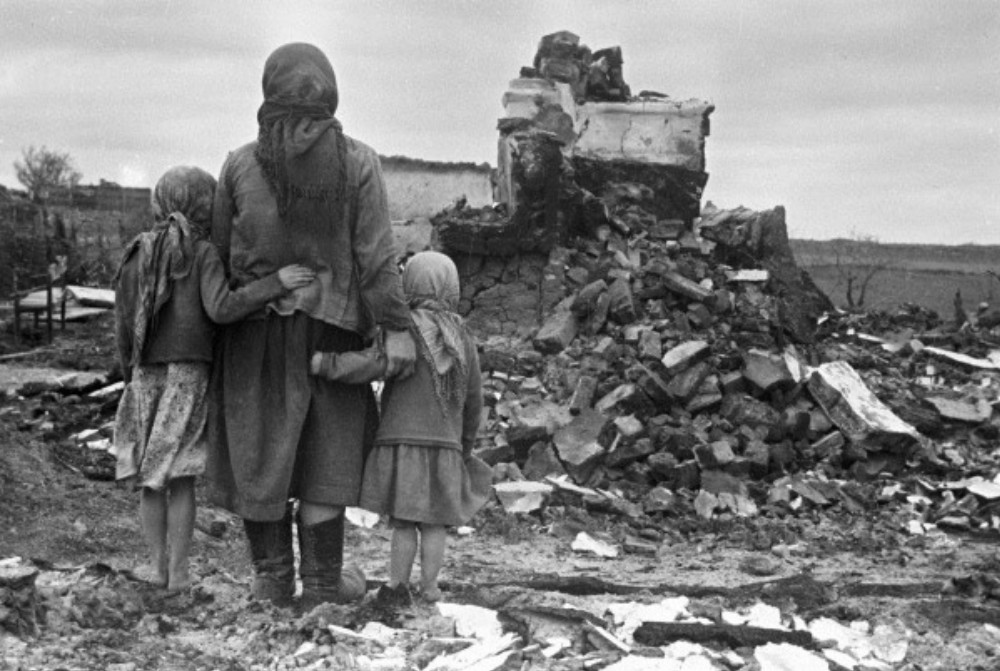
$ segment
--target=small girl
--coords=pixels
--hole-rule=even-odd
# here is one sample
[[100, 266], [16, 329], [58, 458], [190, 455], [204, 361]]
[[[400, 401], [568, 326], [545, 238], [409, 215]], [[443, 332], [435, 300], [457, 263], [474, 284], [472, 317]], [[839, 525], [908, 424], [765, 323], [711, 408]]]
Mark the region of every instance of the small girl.
[[[489, 497], [491, 483], [489, 466], [471, 455], [480, 420], [482, 405], [481, 377], [475, 341], [456, 312], [459, 299], [458, 271], [449, 257], [435, 252], [423, 252], [412, 257], [403, 271], [402, 282], [411, 310], [411, 328], [419, 349], [414, 373], [407, 378], [387, 380], [382, 396], [382, 414], [373, 449], [367, 460], [363, 476], [360, 506], [391, 517], [392, 532], [389, 582], [378, 592], [377, 600], [390, 605], [408, 605], [411, 601], [409, 581], [420, 538], [422, 596], [432, 602], [441, 598], [438, 580], [446, 545], [446, 527], [466, 524]], [[314, 356], [313, 371], [330, 370], [329, 354]]]
[[191, 585], [188, 561], [195, 516], [194, 478], [203, 472], [207, 454], [208, 383], [213, 350], [214, 322], [229, 323], [264, 307], [272, 299], [313, 281], [313, 271], [301, 266], [289, 266], [233, 292], [229, 289], [220, 257], [212, 244], [205, 239], [210, 220], [216, 181], [209, 173], [195, 167], [175, 167], [166, 172], [156, 185], [151, 202], [155, 221], [152, 230], [139, 235], [128, 245], [116, 276], [116, 339], [126, 387], [117, 412], [114, 436], [118, 479], [134, 478], [141, 489], [139, 510], [141, 526], [150, 552], [150, 565], [137, 570], [138, 577], [172, 591], [183, 591]]

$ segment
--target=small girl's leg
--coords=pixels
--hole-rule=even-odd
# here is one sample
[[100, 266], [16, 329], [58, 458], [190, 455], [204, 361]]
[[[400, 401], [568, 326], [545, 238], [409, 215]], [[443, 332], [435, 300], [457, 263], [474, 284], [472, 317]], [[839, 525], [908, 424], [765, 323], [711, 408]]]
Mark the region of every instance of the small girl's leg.
[[420, 545], [421, 549], [421, 580], [423, 597], [430, 601], [438, 601], [441, 597], [441, 592], [438, 586], [438, 576], [443, 564], [447, 535], [446, 527], [441, 525], [434, 525], [422, 524]]
[[388, 586], [393, 589], [398, 585], [408, 585], [417, 551], [417, 529], [415, 523], [403, 521], [393, 520], [394, 529], [391, 542], [390, 559], [390, 578]]
[[169, 580], [166, 588], [171, 591], [179, 591], [187, 589], [192, 583], [189, 571], [189, 557], [195, 519], [195, 490], [193, 477], [183, 477], [169, 481], [169, 500], [167, 514], [167, 533], [169, 548]]
[[136, 572], [139, 577], [161, 587], [167, 585], [169, 576], [168, 569], [167, 544], [167, 498], [166, 490], [159, 490], [143, 487], [141, 491], [139, 509], [141, 526], [150, 556], [149, 566], [140, 568]]

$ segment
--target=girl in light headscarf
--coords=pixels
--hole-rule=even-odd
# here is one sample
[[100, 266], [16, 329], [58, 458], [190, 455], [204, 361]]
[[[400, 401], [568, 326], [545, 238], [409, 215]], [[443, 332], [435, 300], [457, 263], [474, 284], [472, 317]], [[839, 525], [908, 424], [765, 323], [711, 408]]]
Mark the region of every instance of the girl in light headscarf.
[[403, 271], [403, 287], [411, 312], [411, 329], [417, 344], [418, 355], [413, 376], [387, 381], [382, 398], [382, 415], [374, 446], [364, 469], [360, 506], [391, 517], [394, 529], [391, 543], [390, 580], [378, 593], [378, 600], [399, 606], [410, 602], [409, 579], [420, 541], [422, 597], [433, 602], [441, 597], [438, 580], [445, 549], [447, 526], [465, 525], [488, 498], [490, 490], [490, 468], [471, 454], [479, 425], [483, 401], [476, 343], [456, 311], [459, 299], [459, 281], [456, 266], [446, 255], [425, 251], [412, 257]]
[[126, 388], [117, 413], [114, 437], [118, 479], [133, 478], [140, 489], [140, 521], [150, 552], [150, 565], [137, 570], [139, 577], [172, 591], [184, 590], [191, 585], [188, 558], [195, 514], [194, 479], [205, 470], [206, 454], [207, 393], [215, 323], [233, 321], [262, 308], [270, 300], [313, 281], [313, 272], [301, 266], [288, 266], [235, 292], [229, 289], [220, 258], [213, 245], [205, 240], [216, 182], [209, 173], [194, 167], [175, 167], [163, 175], [155, 187], [152, 200], [155, 221], [152, 229], [137, 236], [127, 247], [116, 277], [116, 339]]

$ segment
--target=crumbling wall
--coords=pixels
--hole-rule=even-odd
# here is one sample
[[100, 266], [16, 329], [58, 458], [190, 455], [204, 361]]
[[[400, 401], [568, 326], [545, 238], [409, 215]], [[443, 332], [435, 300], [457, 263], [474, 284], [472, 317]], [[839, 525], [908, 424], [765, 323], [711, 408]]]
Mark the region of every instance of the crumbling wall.
[[550, 312], [565, 295], [564, 271], [565, 263], [565, 250], [558, 250], [551, 254], [531, 253], [503, 256], [479, 254], [464, 254], [452, 256], [459, 270], [462, 292], [459, 310], [467, 319], [470, 328], [481, 335], [525, 336], [533, 331], [546, 313]]

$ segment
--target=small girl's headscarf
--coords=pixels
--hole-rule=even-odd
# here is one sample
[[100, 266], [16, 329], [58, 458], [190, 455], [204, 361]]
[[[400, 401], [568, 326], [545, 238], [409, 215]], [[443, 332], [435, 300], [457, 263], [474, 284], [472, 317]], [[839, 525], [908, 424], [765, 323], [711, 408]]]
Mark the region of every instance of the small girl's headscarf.
[[334, 71], [325, 54], [315, 46], [303, 43], [290, 43], [275, 50], [266, 61], [262, 81], [264, 100], [258, 111], [258, 139], [255, 156], [275, 196], [280, 216], [286, 221], [295, 217], [329, 217], [327, 212], [314, 213], [314, 208], [305, 207], [303, 212], [292, 212], [304, 200], [329, 204], [342, 201], [346, 180], [346, 148], [341, 125], [334, 115], [340, 100]]
[[133, 253], [138, 253], [138, 302], [133, 325], [132, 367], [139, 362], [145, 342], [154, 329], [157, 314], [171, 296], [174, 282], [189, 275], [194, 264], [196, 241], [206, 237], [211, 216], [216, 179], [201, 168], [182, 166], [169, 169], [156, 184], [152, 197], [154, 224], [150, 231], [139, 234], [127, 247], [116, 277], [116, 283], [125, 263]]
[[457, 268], [449, 257], [437, 252], [421, 252], [411, 258], [403, 271], [402, 283], [411, 311], [411, 318], [420, 355], [430, 365], [437, 400], [443, 410], [458, 404], [465, 396], [468, 371], [466, 344], [469, 336], [461, 316], [457, 314], [460, 292]]

